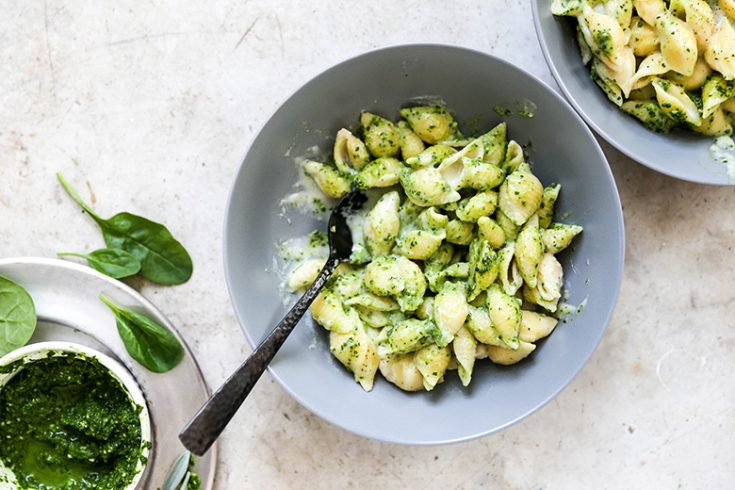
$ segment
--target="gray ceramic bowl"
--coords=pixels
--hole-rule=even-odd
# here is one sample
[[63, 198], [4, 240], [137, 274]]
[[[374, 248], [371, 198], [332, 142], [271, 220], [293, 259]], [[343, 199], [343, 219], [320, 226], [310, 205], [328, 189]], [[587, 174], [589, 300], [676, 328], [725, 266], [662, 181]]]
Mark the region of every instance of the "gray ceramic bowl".
[[320, 224], [304, 218], [290, 223], [279, 217], [279, 200], [291, 191], [298, 176], [292, 159], [315, 144], [328, 154], [338, 128], [356, 125], [360, 111], [369, 110], [397, 119], [399, 107], [414, 96], [441, 96], [461, 123], [473, 120], [488, 129], [500, 122], [493, 106], [513, 107], [520, 98], [527, 98], [537, 105], [534, 118], [508, 117], [509, 135], [523, 144], [532, 142], [534, 170], [544, 183], [559, 182], [563, 186], [557, 212], [586, 228], [573, 249], [562, 254], [570, 303], [577, 304], [587, 299], [587, 307], [568, 324], [562, 324], [542, 343], [531, 358], [509, 369], [478, 360], [470, 388], [463, 389], [454, 372], [432, 392], [406, 393], [379, 378], [372, 393], [364, 392], [347, 371], [329, 354], [327, 333], [307, 318], [295, 330], [270, 367], [271, 374], [301, 404], [324, 419], [349, 431], [379, 440], [411, 444], [439, 444], [466, 440], [495, 432], [527, 416], [553, 398], [585, 364], [601, 338], [612, 313], [620, 285], [623, 264], [624, 232], [620, 201], [607, 162], [591, 132], [564, 99], [534, 77], [497, 58], [467, 49], [435, 45], [409, 45], [373, 51], [339, 64], [305, 84], [277, 110], [252, 143], [234, 183], [225, 221], [224, 253], [227, 281], [237, 315], [250, 345], [257, 343], [286, 312], [278, 293], [279, 279], [270, 271], [277, 241], [309, 232]]
[[659, 134], [648, 130], [634, 118], [620, 111], [605, 95], [590, 78], [589, 69], [583, 65], [575, 38], [575, 19], [565, 17], [555, 18], [550, 11], [552, 0], [532, 0], [536, 30], [542, 50], [554, 77], [567, 98], [583, 118], [598, 134], [624, 154], [654, 170], [680, 179], [704, 184], [735, 185], [735, 181], [728, 178], [725, 167], [712, 159], [708, 152], [714, 138], [680, 130], [667, 134]]

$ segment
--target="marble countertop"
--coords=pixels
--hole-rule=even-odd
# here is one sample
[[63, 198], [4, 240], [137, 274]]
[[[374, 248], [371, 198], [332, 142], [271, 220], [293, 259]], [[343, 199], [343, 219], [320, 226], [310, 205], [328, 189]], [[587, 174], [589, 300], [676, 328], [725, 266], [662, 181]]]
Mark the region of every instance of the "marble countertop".
[[[104, 215], [124, 208], [166, 223], [190, 250], [197, 268], [190, 283], [176, 287], [139, 286], [182, 331], [199, 360], [210, 386], [219, 384], [250, 350], [236, 322], [225, 287], [221, 251], [223, 213], [229, 185], [256, 130], [289, 94], [310, 78], [339, 61], [377, 47], [408, 42], [454, 43], [504, 57], [554, 85], [537, 43], [529, 2], [502, 0], [453, 2], [403, 0], [289, 2], [284, 0], [107, 2], [33, 0], [3, 3], [0, 30], [0, 256], [52, 256], [62, 249], [91, 250], [102, 244], [94, 224], [80, 216], [53, 177], [61, 170]], [[735, 362], [735, 190], [684, 183], [650, 171], [603, 144], [618, 184], [625, 213], [627, 237], [626, 270], [619, 304], [606, 336], [587, 366], [555, 400], [530, 417], [501, 433], [468, 443], [443, 447], [402, 447], [363, 439], [327, 424], [298, 405], [266, 374], [222, 438], [216, 488], [468, 488], [557, 489], [580, 488], [727, 488], [735, 482], [735, 377], [731, 376]]]

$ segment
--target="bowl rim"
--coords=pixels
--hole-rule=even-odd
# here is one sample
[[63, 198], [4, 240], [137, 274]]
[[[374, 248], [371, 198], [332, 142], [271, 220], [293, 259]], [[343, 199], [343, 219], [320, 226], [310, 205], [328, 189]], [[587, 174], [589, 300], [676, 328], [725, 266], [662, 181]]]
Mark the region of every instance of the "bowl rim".
[[24, 364], [11, 373], [6, 374], [0, 378], [0, 389], [24, 366], [44, 358], [48, 353], [77, 354], [96, 360], [118, 381], [130, 400], [137, 405], [142, 407], [138, 418], [141, 429], [141, 452], [145, 460], [139, 458], [133, 480], [122, 490], [132, 490], [136, 489], [151, 460], [149, 456], [152, 450], [151, 421], [148, 406], [142, 390], [134, 378], [121, 363], [109, 356], [93, 348], [73, 342], [65, 341], [45, 341], [29, 344], [14, 350], [0, 357], [0, 367], [4, 367], [20, 361]]
[[[677, 179], [698, 184], [713, 186], [735, 186], [735, 179], [731, 182], [684, 175], [672, 171], [665, 166], [661, 165], [654, 161], [643, 158], [621, 143], [594, 121], [580, 105], [566, 84], [551, 56], [541, 25], [539, 10], [539, 0], [531, 0], [536, 37], [547, 65], [556, 83], [563, 93], [567, 101], [592, 129], [609, 144], [635, 162], [664, 175]], [[648, 131], [645, 127], [640, 127], [644, 131]]]
[[356, 427], [346, 427], [333, 421], [327, 410], [323, 410], [303, 398], [281, 378], [269, 363], [267, 370], [285, 392], [304, 408], [330, 424], [348, 432], [370, 439], [394, 444], [418, 446], [433, 446], [453, 444], [474, 440], [503, 430], [534, 414], [546, 405], [563, 391], [582, 370], [598, 347], [609, 325], [618, 302], [623, 276], [625, 252], [625, 230], [622, 206], [615, 179], [606, 157], [594, 135], [585, 122], [564, 97], [538, 77], [502, 58], [470, 47], [441, 43], [399, 43], [380, 47], [347, 57], [310, 77], [289, 94], [268, 116], [253, 135], [247, 145], [240, 165], [234, 175], [228, 195], [223, 224], [223, 255], [225, 282], [236, 319], [251, 349], [255, 349], [258, 344], [246, 327], [246, 313], [240, 311], [236, 300], [230, 264], [229, 225], [233, 213], [232, 204], [236, 189], [242, 174], [245, 170], [247, 157], [254, 143], [275, 115], [307, 85], [315, 82], [320, 78], [337, 69], [360, 58], [377, 55], [385, 51], [422, 48], [433, 48], [456, 51], [462, 51], [488, 58], [492, 61], [500, 64], [504, 69], [517, 70], [521, 75], [529, 78], [538, 84], [576, 119], [581, 129], [591, 141], [599, 157], [606, 163], [601, 170], [607, 179], [613, 191], [616, 213], [621, 229], [616, 265], [614, 269], [617, 278], [612, 295], [611, 307], [605, 313], [601, 328], [592, 349], [580, 359], [580, 367], [545, 398], [529, 409], [503, 424], [471, 434], [437, 440], [408, 440], [390, 435], [378, 436]]

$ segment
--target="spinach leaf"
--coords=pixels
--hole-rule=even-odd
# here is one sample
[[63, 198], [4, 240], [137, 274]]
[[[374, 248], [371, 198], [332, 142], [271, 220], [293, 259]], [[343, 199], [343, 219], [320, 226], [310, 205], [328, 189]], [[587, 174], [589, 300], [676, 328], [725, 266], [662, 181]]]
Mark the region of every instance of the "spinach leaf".
[[140, 272], [142, 276], [154, 282], [162, 284], [181, 284], [187, 281], [191, 277], [193, 270], [192, 261], [188, 253], [181, 243], [176, 240], [165, 226], [140, 216], [125, 212], [119, 213], [108, 219], [101, 218], [78, 194], [63, 177], [59, 172], [57, 178], [67, 192], [92, 218], [100, 228], [108, 248], [122, 249], [135, 255], [141, 262]]
[[189, 474], [188, 470], [191, 458], [191, 454], [188, 450], [179, 455], [170, 469], [160, 490], [173, 490], [184, 489], [187, 487], [183, 484]]
[[18, 284], [4, 276], [0, 276], [0, 356], [8, 353], [27, 344], [35, 331], [37, 320], [35, 306], [31, 297], [25, 289]]
[[118, 332], [128, 353], [138, 362], [151, 371], [161, 373], [171, 370], [179, 363], [183, 356], [183, 348], [174, 335], [168, 330], [144, 314], [117, 305], [109, 298], [104, 295], [100, 295], [100, 300], [108, 306], [115, 315]]
[[141, 268], [141, 261], [134, 255], [121, 249], [99, 249], [88, 254], [74, 253], [57, 253], [60, 257], [73, 256], [85, 259], [91, 267], [102, 273], [114, 278], [118, 279], [131, 276], [137, 274]]

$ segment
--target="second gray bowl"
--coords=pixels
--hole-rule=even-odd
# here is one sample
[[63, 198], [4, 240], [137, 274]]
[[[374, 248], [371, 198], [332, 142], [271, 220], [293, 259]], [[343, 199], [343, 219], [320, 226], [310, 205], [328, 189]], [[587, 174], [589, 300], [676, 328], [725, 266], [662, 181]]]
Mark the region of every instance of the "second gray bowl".
[[553, 76], [569, 101], [590, 126], [605, 140], [627, 156], [654, 170], [679, 179], [704, 184], [735, 185], [735, 180], [728, 178], [726, 168], [710, 157], [709, 148], [714, 138], [678, 129], [669, 134], [660, 134], [648, 130], [634, 118], [623, 112], [609, 100], [590, 77], [589, 68], [583, 65], [575, 38], [575, 19], [565, 17], [556, 19], [550, 12], [552, 0], [532, 0], [536, 29], [541, 47]]

